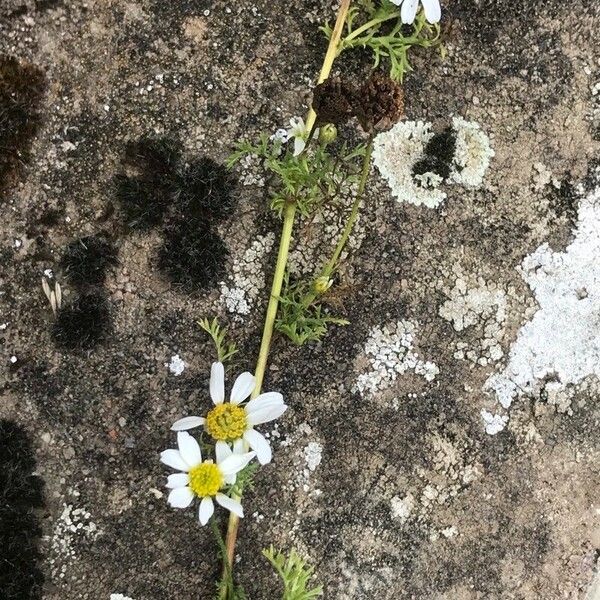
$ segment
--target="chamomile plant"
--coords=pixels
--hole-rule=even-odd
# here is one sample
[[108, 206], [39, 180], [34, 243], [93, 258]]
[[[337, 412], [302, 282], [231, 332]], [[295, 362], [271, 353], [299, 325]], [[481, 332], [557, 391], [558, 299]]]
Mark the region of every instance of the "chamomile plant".
[[[188, 509], [197, 499], [199, 523], [209, 523], [215, 533], [223, 563], [223, 575], [218, 587], [218, 600], [241, 600], [247, 597], [232, 575], [236, 542], [243, 513], [243, 491], [252, 485], [255, 471], [273, 460], [273, 449], [261, 429], [266, 424], [284, 416], [288, 408], [280, 391], [262, 392], [272, 338], [276, 331], [297, 344], [320, 341], [331, 326], [347, 324], [343, 316], [334, 314], [332, 299], [343, 278], [342, 261], [346, 260], [369, 178], [375, 138], [404, 118], [404, 93], [400, 83], [412, 68], [408, 57], [413, 50], [437, 47], [441, 52], [439, 0], [340, 0], [335, 24], [321, 27], [330, 42], [313, 93], [312, 106], [305, 117], [288, 116], [288, 124], [280, 123], [254, 141], [240, 140], [227, 162], [232, 170], [239, 163], [259, 163], [265, 171], [271, 211], [283, 221], [255, 373], [244, 372], [235, 379], [228, 394], [225, 385], [225, 364], [238, 352], [216, 320], [199, 322], [215, 343], [218, 358], [212, 365], [206, 405], [197, 415], [183, 416], [171, 426], [177, 435], [178, 448], [165, 451], [160, 460], [177, 471], [167, 478], [170, 505]], [[342, 224], [330, 248], [311, 273], [299, 275], [288, 266], [294, 230], [299, 221], [325, 227], [325, 216], [333, 213], [340, 215]], [[294, 550], [288, 555], [269, 549], [264, 554], [283, 580], [283, 600], [308, 600], [323, 594], [320, 586], [311, 587], [312, 570]], [[366, 51], [374, 70], [362, 81], [330, 76], [333, 64], [342, 53], [359, 49]], [[223, 539], [217, 519], [217, 507], [229, 513], [226, 535]], [[302, 235], [296, 235], [295, 244], [303, 245]], [[201, 442], [189, 433], [193, 429]]]

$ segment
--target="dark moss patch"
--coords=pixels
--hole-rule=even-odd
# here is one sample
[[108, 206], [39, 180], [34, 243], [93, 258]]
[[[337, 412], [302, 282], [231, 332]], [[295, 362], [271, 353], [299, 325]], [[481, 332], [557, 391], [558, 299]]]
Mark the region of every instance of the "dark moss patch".
[[213, 221], [220, 221], [225, 219], [233, 212], [234, 202], [232, 194], [234, 183], [230, 174], [226, 167], [207, 157], [203, 157], [193, 161], [183, 169], [177, 209], [192, 218], [197, 219], [209, 219]]
[[58, 346], [68, 349], [89, 349], [106, 338], [112, 327], [109, 305], [105, 295], [100, 291], [80, 295], [69, 305], [61, 309], [54, 324], [52, 333], [54, 341]]
[[550, 197], [549, 202], [550, 207], [558, 217], [565, 217], [573, 227], [577, 220], [578, 212], [579, 196], [574, 186], [571, 182], [565, 180], [560, 183], [560, 188], [551, 187], [553, 191]]
[[436, 133], [429, 141], [424, 150], [424, 157], [413, 166], [413, 175], [422, 175], [429, 172], [434, 173], [446, 179], [450, 176], [456, 145], [456, 134], [452, 128], [448, 127], [440, 133]]
[[35, 468], [35, 460], [31, 444], [25, 431], [16, 423], [6, 420], [0, 420], [0, 591], [0, 597], [4, 600], [38, 600], [41, 596], [44, 577], [38, 566], [40, 556], [38, 547], [41, 530], [35, 510], [43, 506], [43, 481], [32, 473]]
[[212, 229], [209, 224], [183, 218], [175, 220], [165, 228], [164, 242], [159, 255], [159, 265], [174, 283], [185, 291], [205, 290], [216, 284], [219, 278], [224, 274], [225, 266], [225, 261], [228, 255], [227, 247], [217, 232]]
[[166, 137], [155, 138], [151, 137], [144, 137], [136, 142], [130, 142], [125, 149], [125, 165], [137, 172], [134, 176], [118, 175], [115, 180], [116, 194], [127, 225], [133, 229], [147, 229], [160, 225], [167, 211], [176, 197], [177, 170], [181, 160], [181, 145], [173, 139]]
[[160, 225], [169, 213], [180, 215], [188, 219], [217, 222], [227, 218], [233, 210], [234, 202], [232, 194], [234, 183], [227, 169], [222, 165], [207, 157], [195, 159], [188, 163], [183, 163], [180, 143], [170, 138], [143, 138], [137, 142], [127, 144], [125, 164], [137, 172], [134, 176], [122, 174], [117, 176], [115, 180], [117, 198], [128, 226], [134, 229], [149, 229]]
[[118, 263], [117, 251], [111, 243], [102, 237], [88, 236], [73, 241], [66, 248], [62, 257], [60, 265], [67, 275], [72, 284], [78, 286], [95, 286], [104, 284], [107, 268], [114, 266]]
[[9, 56], [1, 56], [0, 61], [0, 191], [7, 187], [18, 168], [26, 161], [29, 147], [32, 139], [38, 130], [40, 122], [40, 114], [39, 109], [46, 85], [45, 77], [42, 71], [29, 63], [19, 62], [16, 58]]
[[128, 226], [133, 229], [146, 230], [164, 223], [164, 241], [158, 257], [158, 264], [174, 284], [186, 291], [203, 290], [213, 285], [224, 272], [228, 252], [225, 244], [215, 229], [215, 225], [229, 217], [234, 209], [234, 180], [226, 167], [207, 157], [196, 158], [188, 162], [183, 161], [180, 143], [169, 138], [144, 138], [127, 146], [125, 164], [136, 171], [135, 175], [120, 174], [116, 179], [117, 197]]

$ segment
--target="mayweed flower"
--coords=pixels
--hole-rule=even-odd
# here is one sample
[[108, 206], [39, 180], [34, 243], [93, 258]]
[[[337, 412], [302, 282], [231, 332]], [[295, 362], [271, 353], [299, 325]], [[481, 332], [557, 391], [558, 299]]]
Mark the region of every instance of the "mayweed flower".
[[241, 503], [220, 492], [227, 484], [235, 483], [236, 475], [255, 457], [255, 452], [236, 453], [225, 443], [217, 443], [215, 450], [216, 464], [211, 460], [203, 461], [199, 444], [188, 432], [180, 431], [177, 436], [179, 450], [169, 449], [162, 452], [160, 458], [162, 463], [181, 472], [168, 475], [167, 487], [171, 489], [168, 498], [169, 505], [175, 508], [188, 508], [196, 497], [201, 499], [199, 510], [199, 521], [203, 526], [208, 522], [214, 511], [213, 498], [223, 507], [242, 518], [243, 514]]
[[441, 16], [441, 9], [439, 0], [391, 0], [392, 3], [401, 6], [401, 19], [403, 24], [412, 24], [418, 11], [419, 3], [422, 3], [426, 18], [429, 23], [439, 23]]
[[287, 408], [280, 393], [272, 392], [263, 393], [246, 404], [241, 405], [252, 393], [256, 384], [255, 378], [250, 372], [245, 372], [238, 376], [233, 385], [229, 402], [225, 402], [224, 379], [224, 368], [222, 363], [216, 362], [211, 366], [210, 395], [215, 406], [208, 413], [206, 418], [195, 416], [185, 417], [175, 422], [171, 429], [175, 431], [182, 431], [201, 426], [218, 442], [233, 443], [235, 448], [243, 440], [254, 450], [260, 463], [264, 465], [271, 461], [272, 451], [269, 443], [264, 436], [255, 430], [254, 426], [277, 419], [285, 412]]
[[[287, 131], [287, 141], [293, 138], [294, 140], [294, 156], [297, 156], [302, 153], [305, 148], [307, 139], [310, 132], [307, 127], [303, 117], [292, 117], [290, 120], [290, 127]], [[315, 130], [315, 135], [318, 135], [318, 130]]]

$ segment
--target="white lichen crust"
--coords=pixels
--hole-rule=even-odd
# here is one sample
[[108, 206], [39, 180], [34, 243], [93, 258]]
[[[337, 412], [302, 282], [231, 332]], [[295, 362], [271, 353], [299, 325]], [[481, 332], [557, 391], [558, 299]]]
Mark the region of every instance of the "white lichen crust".
[[398, 376], [408, 372], [412, 372], [423, 377], [426, 381], [431, 382], [440, 372], [434, 362], [422, 360], [414, 350], [414, 340], [418, 325], [408, 320], [401, 320], [379, 327], [374, 327], [371, 331], [365, 345], [364, 352], [369, 363], [369, 371], [359, 374], [353, 389], [364, 396], [371, 396], [390, 387], [396, 380]]
[[373, 147], [373, 161], [382, 175], [387, 181], [392, 193], [398, 201], [435, 208], [441, 204], [446, 197], [446, 193], [439, 189], [441, 178], [434, 173], [426, 173], [416, 178], [413, 174], [413, 167], [423, 155], [426, 145], [434, 135], [431, 124], [423, 121], [403, 121], [398, 123], [388, 131], [380, 133], [375, 137]]
[[453, 128], [456, 134], [456, 147], [453, 162], [454, 167], [451, 174], [451, 179], [456, 183], [472, 188], [481, 186], [484, 176], [495, 153], [491, 147], [487, 134], [481, 130], [479, 124], [468, 121], [457, 115], [453, 120]]
[[241, 258], [234, 261], [232, 272], [228, 282], [220, 282], [221, 298], [229, 312], [244, 315], [249, 314], [254, 303], [266, 284], [263, 264], [266, 257], [272, 249], [276, 236], [271, 232], [256, 238], [246, 250]]
[[414, 166], [425, 156], [427, 144], [435, 135], [431, 123], [420, 121], [404, 121], [398, 123], [388, 131], [378, 134], [374, 140], [373, 161], [381, 174], [387, 181], [393, 195], [398, 201], [436, 209], [445, 199], [447, 194], [440, 188], [444, 184], [458, 184], [471, 188], [480, 187], [494, 153], [488, 137], [478, 124], [456, 115], [452, 122], [456, 139], [454, 155], [452, 159], [450, 176], [446, 179], [436, 172], [414, 173]]
[[503, 408], [508, 409], [515, 398], [524, 395], [539, 393], [543, 388], [559, 408], [567, 406], [569, 399], [561, 399], [561, 393], [569, 386], [581, 384], [586, 378], [600, 378], [600, 341], [598, 335], [600, 308], [600, 187], [581, 199], [574, 239], [564, 252], [554, 252], [546, 242], [524, 259], [519, 272], [532, 290], [539, 307], [533, 318], [520, 329], [516, 340], [510, 348], [508, 363], [502, 371], [489, 377], [483, 388], [492, 392]]

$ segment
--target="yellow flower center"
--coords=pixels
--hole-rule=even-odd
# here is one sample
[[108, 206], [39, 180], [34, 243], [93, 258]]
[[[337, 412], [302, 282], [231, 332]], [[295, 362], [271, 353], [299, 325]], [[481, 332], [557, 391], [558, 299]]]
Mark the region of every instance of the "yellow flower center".
[[242, 437], [247, 427], [247, 421], [245, 408], [229, 403], [222, 403], [210, 410], [207, 416], [205, 425], [208, 432], [215, 440], [219, 440], [231, 442]]
[[211, 462], [204, 462], [192, 468], [189, 472], [189, 486], [197, 496], [202, 498], [206, 496], [215, 496], [222, 486], [224, 482], [222, 473], [217, 465]]

